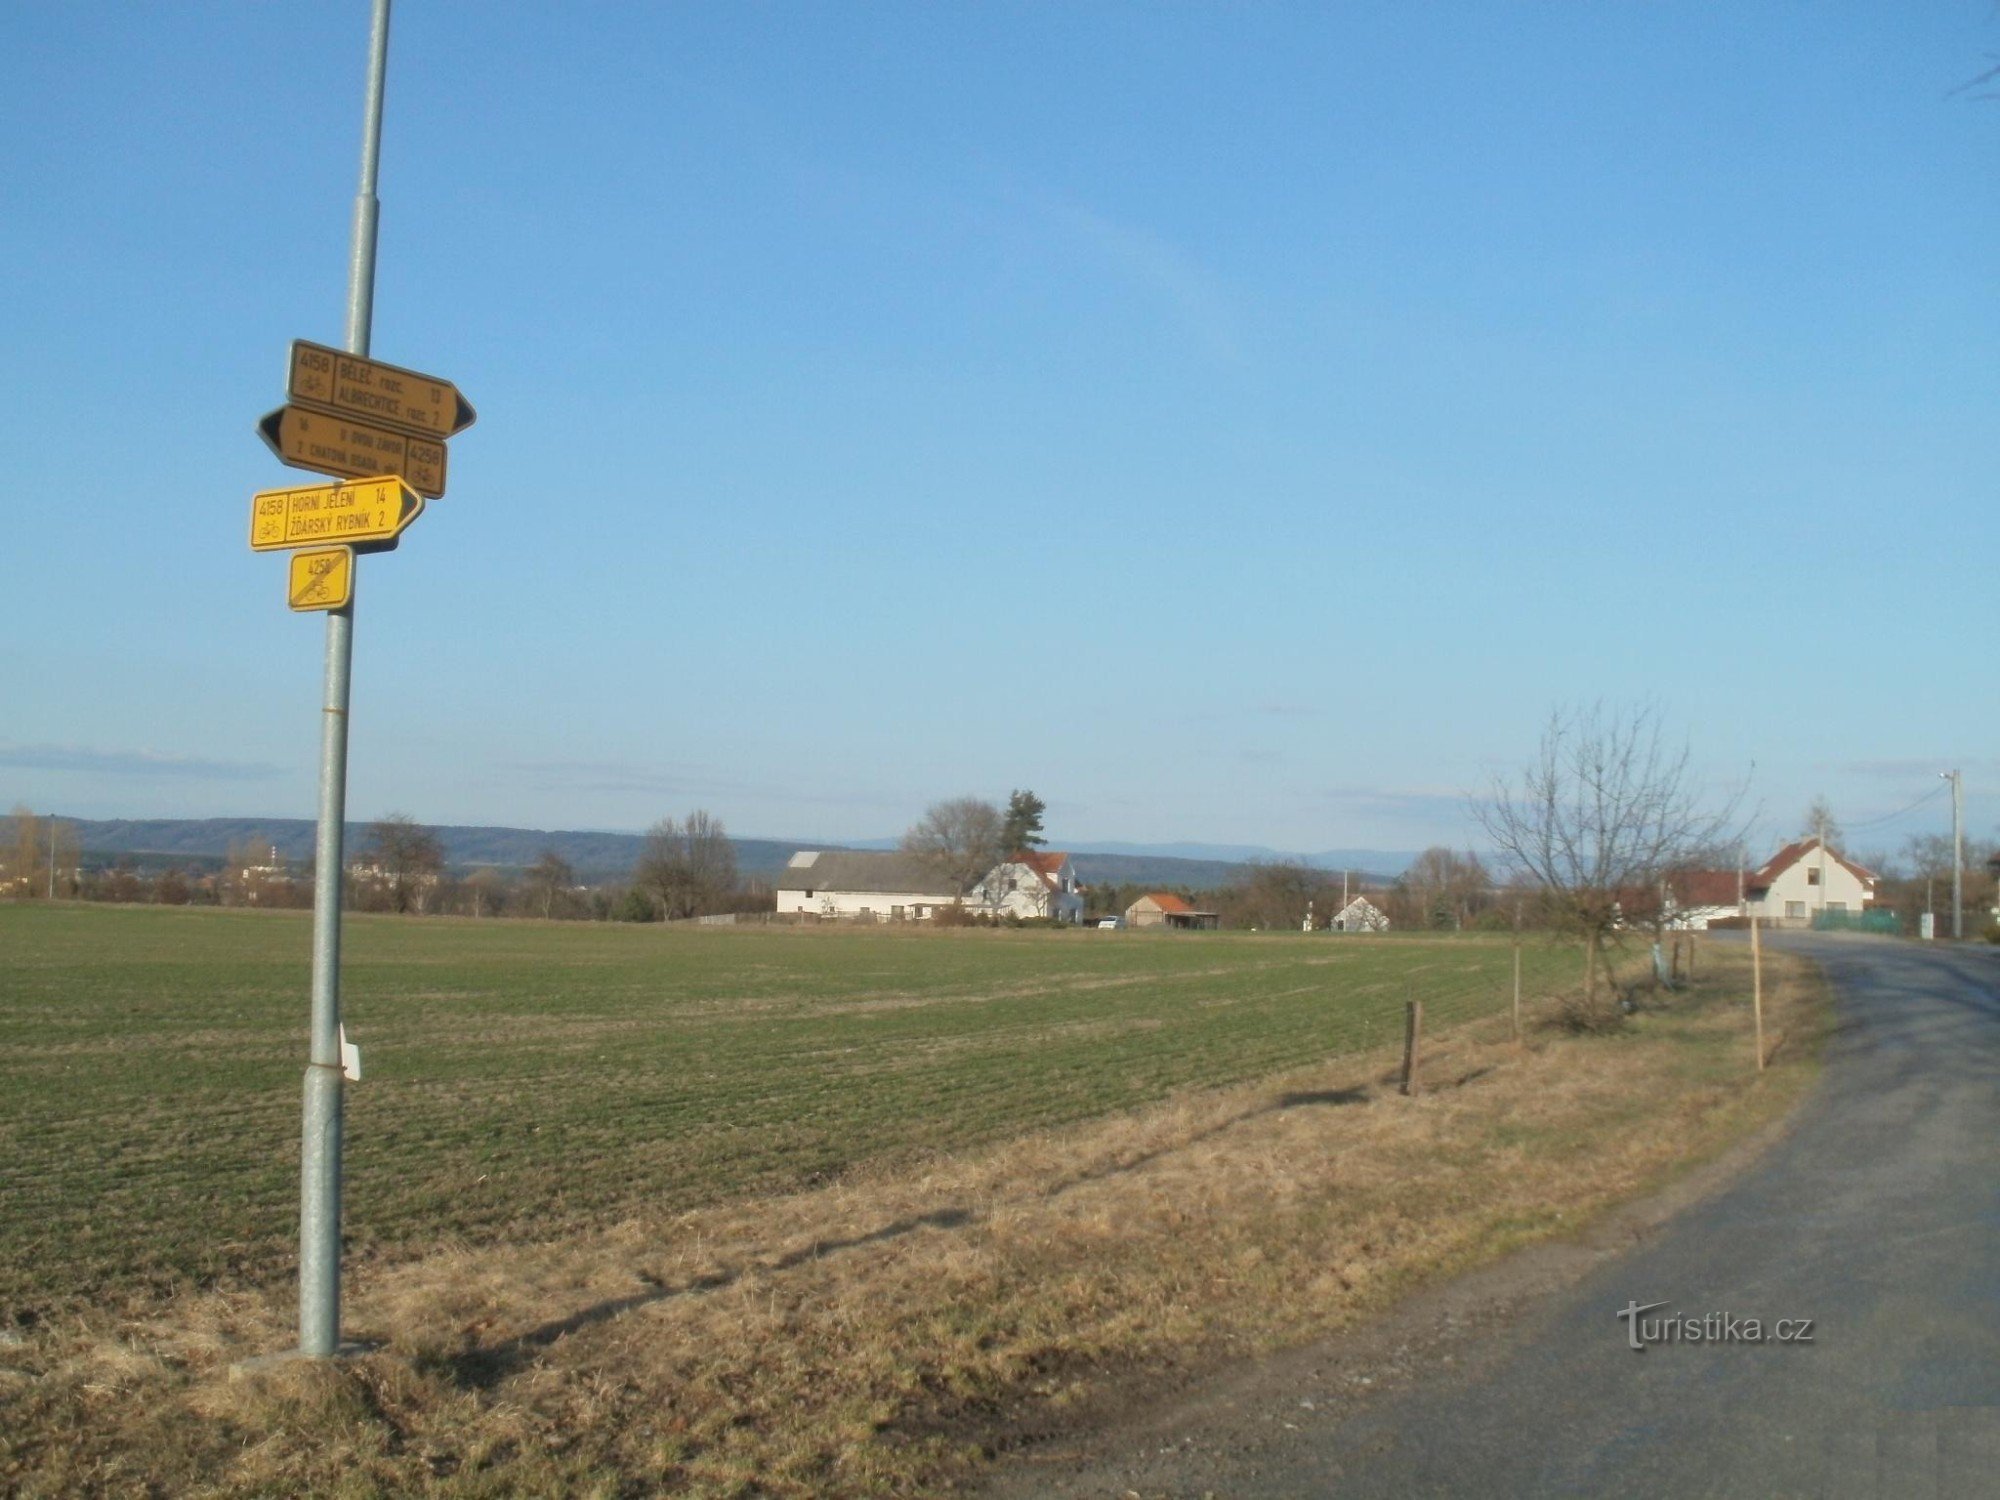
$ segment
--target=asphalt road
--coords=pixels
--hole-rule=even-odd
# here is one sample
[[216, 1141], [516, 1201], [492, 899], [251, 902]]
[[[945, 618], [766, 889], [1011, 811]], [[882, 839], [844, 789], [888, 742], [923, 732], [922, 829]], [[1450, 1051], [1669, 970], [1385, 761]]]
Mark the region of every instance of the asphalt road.
[[[1292, 1357], [1149, 1419], [1143, 1428], [1060, 1465], [1022, 1465], [995, 1489], [1053, 1495], [1285, 1496], [1554, 1495], [2000, 1497], [2000, 950], [1841, 936], [1784, 939], [1822, 962], [1834, 986], [1838, 1020], [1822, 1082], [1789, 1131], [1745, 1172], [1585, 1274], [1482, 1327], [1473, 1308], [1456, 1336], [1405, 1344], [1403, 1373], [1378, 1390], [1336, 1351]], [[1759, 1320], [1765, 1341], [1655, 1340], [1635, 1352], [1624, 1307], [1661, 1303], [1640, 1318], [1722, 1333], [1725, 1319]], [[1809, 1339], [1775, 1340], [1778, 1320], [1811, 1320]]]

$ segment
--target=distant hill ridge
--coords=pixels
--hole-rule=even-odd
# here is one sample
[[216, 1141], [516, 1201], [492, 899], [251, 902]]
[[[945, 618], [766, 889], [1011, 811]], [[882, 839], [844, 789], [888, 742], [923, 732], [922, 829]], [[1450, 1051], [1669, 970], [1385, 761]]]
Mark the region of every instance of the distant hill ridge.
[[[1239, 882], [1257, 859], [1297, 858], [1323, 869], [1347, 869], [1385, 879], [1407, 867], [1413, 855], [1393, 851], [1347, 850], [1308, 856], [1285, 856], [1249, 846], [1177, 845], [1171, 854], [1140, 845], [1113, 844], [1101, 852], [1071, 850], [1079, 876], [1083, 881], [1209, 888]], [[94, 864], [128, 854], [156, 861], [220, 861], [231, 847], [257, 838], [275, 847], [282, 860], [311, 860], [316, 826], [307, 819], [213, 818], [118, 820], [63, 819], [75, 825], [87, 861]], [[453, 868], [525, 869], [551, 849], [570, 863], [581, 880], [597, 882], [627, 879], [643, 851], [645, 836], [631, 833], [435, 825]], [[739, 869], [745, 879], [772, 881], [793, 853], [804, 848], [881, 848], [893, 841], [871, 840], [843, 844], [734, 837]], [[347, 824], [347, 847], [351, 854], [366, 842], [367, 824]]]

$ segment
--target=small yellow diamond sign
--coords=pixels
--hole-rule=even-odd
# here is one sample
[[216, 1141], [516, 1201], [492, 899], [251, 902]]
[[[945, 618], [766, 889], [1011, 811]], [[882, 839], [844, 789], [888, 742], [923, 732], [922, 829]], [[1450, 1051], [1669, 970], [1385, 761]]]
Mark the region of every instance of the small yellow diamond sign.
[[293, 611], [335, 610], [345, 607], [352, 600], [354, 551], [351, 547], [341, 547], [294, 551], [289, 558], [288, 604]]

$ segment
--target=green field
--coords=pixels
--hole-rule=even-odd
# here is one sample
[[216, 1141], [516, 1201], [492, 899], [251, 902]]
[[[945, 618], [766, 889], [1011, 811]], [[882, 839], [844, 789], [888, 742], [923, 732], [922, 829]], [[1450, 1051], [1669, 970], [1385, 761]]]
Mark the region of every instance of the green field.
[[[451, 1242], [552, 1237], [628, 1213], [812, 1184], [863, 1161], [969, 1145], [1155, 1100], [1180, 1089], [1240, 1080], [1398, 1037], [1405, 995], [1424, 998], [1433, 1026], [1505, 1009], [1511, 990], [1511, 949], [1505, 940], [1224, 934], [702, 928], [361, 918], [346, 924], [344, 1020], [364, 1054], [366, 1079], [347, 1094], [346, 1220], [350, 1253], [403, 1255]], [[290, 1274], [295, 1253], [299, 1116], [308, 1004], [309, 918], [301, 914], [29, 904], [0, 907], [0, 1326], [84, 1300], [115, 1303], [189, 1283], [262, 1282]], [[1529, 995], [1575, 979], [1575, 951], [1532, 941], [1524, 955]]]

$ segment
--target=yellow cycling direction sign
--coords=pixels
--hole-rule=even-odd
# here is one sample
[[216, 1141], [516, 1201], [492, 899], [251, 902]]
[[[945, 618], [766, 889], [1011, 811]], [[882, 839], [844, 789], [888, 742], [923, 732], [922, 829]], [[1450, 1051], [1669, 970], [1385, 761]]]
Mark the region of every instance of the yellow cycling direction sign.
[[419, 494], [435, 499], [444, 493], [446, 473], [445, 443], [289, 404], [267, 414], [257, 425], [264, 441], [285, 465], [354, 479], [388, 474], [402, 476]]
[[260, 492], [253, 497], [250, 540], [252, 550], [283, 550], [339, 543], [377, 543], [371, 550], [383, 550], [424, 510], [424, 500], [399, 478], [390, 476], [353, 482]]
[[346, 607], [352, 600], [355, 550], [346, 546], [294, 551], [289, 558], [288, 605], [294, 611], [334, 610]]
[[477, 412], [450, 381], [364, 358], [301, 339], [291, 344], [287, 393], [292, 402], [423, 437], [444, 439], [473, 424]]

